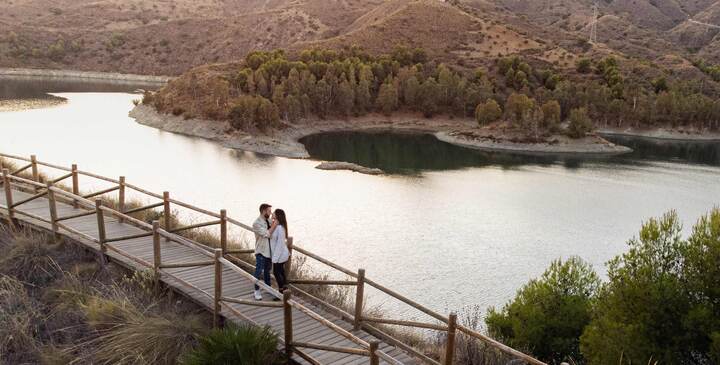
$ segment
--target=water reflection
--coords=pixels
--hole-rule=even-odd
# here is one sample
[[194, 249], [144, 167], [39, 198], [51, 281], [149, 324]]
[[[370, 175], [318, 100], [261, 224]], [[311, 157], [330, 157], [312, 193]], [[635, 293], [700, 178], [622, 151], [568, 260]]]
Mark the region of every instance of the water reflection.
[[652, 161], [679, 161], [720, 166], [720, 143], [702, 142], [660, 142], [630, 137], [610, 137], [613, 142], [633, 148], [634, 153], [616, 156], [534, 155], [479, 151], [456, 146], [439, 140], [432, 135], [420, 134], [377, 132], [335, 132], [308, 136], [301, 140], [313, 158], [322, 160], [350, 162], [369, 167], [379, 168], [391, 173], [411, 174], [426, 170], [438, 171], [460, 169], [468, 167], [499, 166], [506, 169], [526, 165], [546, 166], [561, 165], [570, 169], [580, 168], [587, 164], [601, 168], [605, 166], [615, 169], [620, 165], [640, 166]]
[[648, 138], [624, 136], [612, 135], [606, 135], [605, 138], [614, 143], [629, 147], [633, 149], [633, 153], [615, 159], [619, 161], [643, 160], [664, 161], [674, 161], [701, 164], [716, 166], [720, 166], [720, 142], [714, 141], [707, 142], [697, 141], [661, 140]]
[[139, 89], [154, 90], [161, 85], [157, 83], [145, 83], [134, 81], [121, 81], [88, 79], [56, 78], [25, 76], [2, 76], [0, 79], [0, 99], [10, 99], [39, 98], [48, 97], [48, 93], [61, 92], [124, 92], [128, 93], [133, 92]]

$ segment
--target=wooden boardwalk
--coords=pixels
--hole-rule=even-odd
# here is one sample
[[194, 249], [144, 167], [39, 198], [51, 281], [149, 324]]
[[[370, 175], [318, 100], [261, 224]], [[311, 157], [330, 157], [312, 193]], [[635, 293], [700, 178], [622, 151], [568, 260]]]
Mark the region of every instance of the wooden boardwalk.
[[[268, 326], [276, 332], [284, 349], [299, 364], [453, 364], [456, 331], [486, 343], [500, 351], [531, 364], [544, 363], [456, 323], [456, 315], [441, 315], [365, 277], [363, 269], [356, 273], [291, 244], [292, 256], [301, 254], [318, 261], [346, 275], [352, 280], [291, 280], [291, 293], [282, 294], [247, 273], [253, 266], [237, 259], [233, 254], [249, 252], [245, 250], [233, 251], [227, 247], [227, 223], [246, 229], [251, 228], [227, 216], [225, 212], [215, 213], [169, 198], [169, 193], [155, 194], [126, 183], [124, 177], [116, 180], [80, 171], [76, 167], [66, 168], [16, 156], [0, 154], [3, 158], [31, 162], [13, 171], [3, 170], [2, 182], [4, 193], [0, 193], [0, 214], [11, 224], [23, 224], [47, 230], [74, 240], [133, 270], [153, 270], [164, 283], [213, 312], [216, 326], [223, 321], [244, 322]], [[437, 323], [426, 323], [370, 317], [363, 313], [364, 285], [369, 285], [435, 319]], [[446, 350], [442, 359], [432, 358], [381, 329], [377, 324], [422, 328], [446, 333]], [[350, 313], [298, 289], [299, 285], [355, 285], [355, 313]], [[176, 232], [204, 227], [219, 224], [221, 248], [213, 248], [180, 236]], [[182, 227], [171, 227], [170, 204], [210, 216], [218, 220]], [[130, 189], [163, 201], [143, 207], [131, 209], [125, 209], [125, 189]], [[117, 184], [110, 188], [80, 196], [78, 180], [81, 175]], [[128, 215], [134, 212], [162, 207], [166, 219], [162, 229], [159, 222], [145, 223]], [[49, 182], [40, 183], [38, 165], [69, 172]], [[106, 206], [97, 198], [118, 191], [118, 211]], [[253, 301], [253, 287], [257, 282], [264, 293], [264, 301]], [[63, 189], [53, 185], [64, 179], [72, 179], [72, 187]]]

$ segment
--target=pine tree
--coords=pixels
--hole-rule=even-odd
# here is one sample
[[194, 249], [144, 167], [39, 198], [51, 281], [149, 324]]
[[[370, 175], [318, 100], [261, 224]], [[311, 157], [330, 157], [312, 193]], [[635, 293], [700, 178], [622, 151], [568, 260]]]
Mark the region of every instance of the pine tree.
[[484, 103], [478, 104], [475, 113], [475, 117], [479, 124], [482, 125], [495, 122], [500, 119], [502, 115], [502, 111], [498, 103], [493, 99], [489, 99]]
[[421, 89], [421, 105], [420, 107], [425, 117], [429, 118], [438, 112], [438, 101], [441, 96], [441, 92], [440, 87], [434, 78], [430, 77], [422, 84]]
[[353, 88], [348, 80], [343, 78], [343, 79], [338, 86], [335, 99], [336, 103], [336, 108], [339, 113], [343, 116], [349, 116], [352, 112], [354, 108], [355, 97]]

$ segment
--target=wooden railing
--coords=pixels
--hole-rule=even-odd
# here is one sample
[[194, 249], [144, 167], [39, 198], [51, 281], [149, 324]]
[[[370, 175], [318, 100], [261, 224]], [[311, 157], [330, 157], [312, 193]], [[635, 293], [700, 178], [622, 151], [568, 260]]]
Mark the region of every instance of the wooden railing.
[[[8, 223], [13, 226], [16, 213], [51, 225], [53, 232], [58, 235], [61, 229], [71, 234], [97, 243], [102, 253], [111, 250], [154, 271], [157, 276], [166, 275], [200, 292], [214, 302], [214, 325], [220, 325], [222, 307], [247, 321], [254, 322], [227, 303], [237, 303], [245, 305], [283, 308], [285, 328], [283, 339], [288, 354], [297, 354], [313, 364], [321, 364], [301, 349], [314, 349], [367, 356], [372, 364], [377, 364], [380, 358], [391, 363], [398, 362], [378, 348], [378, 342], [367, 342], [340, 327], [293, 299], [291, 295], [299, 295], [351, 323], [355, 329], [362, 329], [390, 344], [404, 350], [426, 363], [436, 365], [453, 363], [456, 349], [455, 342], [458, 331], [499, 351], [533, 365], [545, 365], [545, 363], [501, 343], [473, 329], [458, 323], [456, 314], [442, 315], [367, 277], [364, 269], [353, 271], [298, 246], [290, 239], [288, 244], [290, 251], [289, 268], [295, 255], [300, 254], [317, 261], [352, 280], [308, 280], [300, 278], [289, 278], [290, 290], [281, 293], [257, 279], [245, 270], [253, 270], [255, 266], [232, 255], [253, 253], [251, 249], [228, 250], [228, 224], [251, 233], [252, 227], [228, 216], [225, 209], [215, 213], [172, 198], [168, 192], [157, 194], [126, 182], [125, 176], [114, 179], [79, 170], [74, 163], [70, 168], [39, 161], [34, 155], [28, 158], [0, 153], [0, 158], [30, 162], [13, 171], [3, 169], [2, 182], [6, 195]], [[439, 323], [431, 323], [369, 316], [363, 313], [366, 285], [434, 319]], [[298, 342], [293, 339], [292, 324], [292, 307], [298, 310], [356, 344], [359, 348], [329, 346], [317, 343]], [[442, 332], [447, 337], [443, 359], [436, 360], [384, 330], [378, 325], [408, 327]], [[223, 296], [221, 283], [224, 266], [243, 276], [282, 302], [253, 301]], [[357, 287], [351, 313], [303, 290], [297, 285], [336, 285]], [[202, 266], [215, 266], [215, 292], [209, 293], [173, 275], [164, 269]], [[207, 257], [204, 261], [162, 263], [161, 243], [162, 239], [188, 247]], [[153, 262], [148, 262], [127, 253], [111, 244], [118, 241], [153, 236]], [[214, 248], [176, 234], [180, 232], [210, 226], [219, 226], [219, 248]], [[196, 214], [211, 217], [206, 222], [177, 227], [172, 226], [172, 205], [190, 210]], [[105, 215], [136, 227], [145, 232], [119, 237], [105, 237]], [[99, 236], [93, 237], [74, 229], [63, 222], [67, 220], [93, 214], [97, 216]], [[19, 206], [46, 195], [50, 203], [50, 219], [20, 210]], [[114, 185], [85, 195], [80, 195], [79, 176], [88, 177]], [[160, 201], [126, 210], [126, 198], [129, 190]], [[155, 221], [149, 223], [133, 218], [130, 214], [162, 207], [163, 222]], [[56, 200], [61, 200], [86, 211], [63, 217], [57, 217]], [[67, 172], [52, 180], [41, 183], [38, 166]], [[18, 202], [12, 202], [11, 186], [33, 193], [30, 197]], [[100, 197], [118, 191], [117, 209], [104, 205]], [[59, 187], [57, 183], [68, 178], [73, 178], [71, 187]], [[29, 169], [32, 174], [26, 178], [19, 177]]]

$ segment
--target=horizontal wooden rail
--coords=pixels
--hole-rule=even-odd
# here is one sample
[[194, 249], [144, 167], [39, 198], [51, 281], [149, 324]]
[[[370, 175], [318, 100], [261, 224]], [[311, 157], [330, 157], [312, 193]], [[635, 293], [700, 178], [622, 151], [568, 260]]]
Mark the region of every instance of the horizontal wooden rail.
[[369, 333], [382, 339], [389, 344], [397, 347], [413, 355], [427, 363], [435, 365], [441, 365], [441, 363], [418, 350], [411, 346], [406, 344], [399, 340], [376, 327], [366, 323], [362, 323], [362, 328], [369, 332]]
[[101, 180], [115, 184], [119, 184], [121, 182], [117, 179], [115, 179], [106, 177], [92, 173], [85, 171], [77, 170], [77, 174], [94, 178], [100, 180]]
[[253, 249], [243, 249], [241, 250], [230, 250], [226, 251], [226, 254], [231, 254], [229, 255], [236, 254], [250, 254], [255, 252], [255, 250]]
[[159, 268], [163, 269], [176, 268], [199, 267], [202, 266], [209, 266], [214, 264], [214, 261], [195, 261], [197, 262], [177, 263], [165, 264], [161, 264], [160, 263]]
[[357, 278], [357, 273], [353, 272], [352, 271], [334, 263], [328, 260], [314, 254], [297, 246], [293, 246], [293, 250], [301, 253], [304, 255], [314, 259], [324, 264], [344, 273], [350, 277]]
[[122, 213], [126, 214], [130, 214], [135, 213], [142, 211], [159, 207], [163, 206], [164, 202], [160, 202], [158, 203], [152, 204], [135, 208], [127, 210], [126, 210]]
[[357, 281], [351, 281], [329, 280], [309, 280], [295, 279], [291, 279], [287, 282], [291, 284], [315, 285], [329, 285], [352, 286], [357, 286]]
[[140, 233], [131, 235], [121, 236], [122, 237], [106, 238], [105, 240], [106, 244], [108, 242], [114, 242], [128, 240], [146, 237], [152, 236], [154, 234], [151, 232], [142, 232], [144, 233]]
[[218, 213], [203, 209], [184, 202], [170, 198], [169, 202], [188, 209], [201, 213], [217, 218], [221, 218], [221, 215]]
[[102, 190], [90, 193], [82, 196], [82, 197], [86, 199], [97, 196], [109, 193], [117, 190], [120, 189], [120, 186], [116, 186]]
[[126, 182], [125, 184], [126, 188], [128, 188], [135, 191], [149, 196], [155, 198], [159, 199], [163, 199], [163, 197], [161, 194], [157, 194], [139, 187], [132, 184]]
[[60, 221], [73, 219], [82, 217], [95, 214], [97, 213], [94, 211], [86, 211], [88, 212], [83, 212], [70, 215], [62, 217], [58, 217], [56, 220], [56, 222]]
[[17, 170], [11, 172], [10, 175], [17, 175], [22, 172], [32, 167], [34, 165], [30, 164], [27, 164], [29, 165], [26, 165], [17, 169]]
[[221, 297], [220, 301], [228, 302], [245, 305], [254, 306], [266, 307], [270, 307], [283, 308], [283, 302], [274, 302], [276, 301], [270, 302], [264, 301], [250, 300], [242, 299], [227, 297]]
[[45, 188], [46, 188], [46, 184], [27, 179], [17, 176], [8, 175], [8, 177], [11, 181], [11, 185], [12, 185], [12, 181], [19, 182], [36, 187]]
[[44, 190], [40, 192], [20, 201], [16, 202], [15, 202], [11, 205], [11, 209], [21, 205], [37, 199], [46, 195], [47, 195], [47, 190]]
[[253, 232], [253, 231], [252, 227], [241, 222], [230, 217], [227, 217], [227, 221], [230, 223], [242, 228], [248, 231]]
[[158, 229], [159, 235], [170, 240], [174, 242], [179, 243], [196, 251], [202, 254], [211, 257], [213, 256], [211, 250], [213, 250], [209, 247], [196, 242], [175, 234], [166, 231], [162, 229]]
[[399, 320], [387, 319], [375, 317], [371, 317], [363, 316], [362, 319], [363, 322], [379, 323], [384, 324], [401, 326], [410, 327], [429, 329], [440, 331], [447, 331], [449, 327], [439, 325], [419, 322], [411, 321]]
[[462, 325], [458, 325], [457, 327], [459, 331], [464, 333], [470, 336], [483, 341], [503, 352], [507, 354], [521, 359], [531, 364], [536, 365], [547, 365], [547, 364], [521, 352], [514, 349], [476, 331]]
[[22, 211], [17, 209], [13, 209], [14, 214], [19, 214], [45, 223], [49, 223], [52, 224], [51, 220], [45, 218], [31, 213], [25, 212]]
[[368, 347], [369, 343], [365, 341], [354, 335], [346, 330], [309, 309], [300, 303], [294, 300], [289, 303], [295, 308], [329, 328], [339, 334], [351, 341], [363, 347]]
[[56, 184], [56, 183], [66, 179], [72, 177], [72, 172], [67, 174], [51, 180], [52, 184]]
[[98, 239], [94, 237], [75, 229], [66, 225], [62, 223], [56, 222], [55, 224], [60, 228], [61, 228], [71, 233], [92, 241], [93, 241], [98, 244], [99, 240]]
[[199, 228], [213, 225], [217, 225], [221, 223], [223, 221], [218, 220], [217, 221], [213, 221], [195, 224], [179, 227], [168, 230], [168, 232], [173, 233], [174, 233], [187, 230]]
[[365, 282], [369, 285], [405, 303], [418, 310], [447, 324], [448, 318], [404, 296], [388, 288], [369, 279], [365, 279]]
[[296, 347], [307, 348], [326, 351], [350, 354], [364, 356], [369, 356], [370, 354], [368, 350], [364, 349], [344, 347], [325, 345], [312, 343], [293, 341], [290, 345]]
[[152, 226], [145, 222], [132, 217], [117, 211], [109, 207], [103, 206], [100, 208], [104, 211], [109, 213], [117, 218], [121, 218], [125, 220], [129, 223], [139, 228], [148, 230], [152, 230]]

